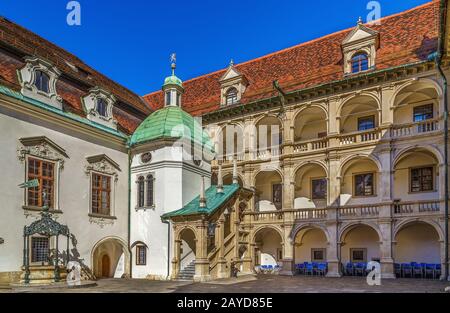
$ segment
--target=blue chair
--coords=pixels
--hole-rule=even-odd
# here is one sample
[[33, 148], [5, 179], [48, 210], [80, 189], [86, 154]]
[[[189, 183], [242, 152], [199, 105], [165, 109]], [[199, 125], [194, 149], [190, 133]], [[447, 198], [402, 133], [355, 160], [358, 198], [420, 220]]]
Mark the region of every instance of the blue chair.
[[305, 266], [303, 263], [301, 264], [296, 264], [296, 269], [298, 273], [298, 274], [302, 275], [304, 274]]
[[413, 272], [412, 267], [410, 263], [404, 263], [401, 265], [402, 269], [402, 277], [406, 277], [408, 275], [411, 279], [413, 276]]
[[364, 274], [366, 270], [366, 263], [359, 262], [358, 264], [357, 262], [354, 268], [355, 274], [357, 276], [364, 276]]
[[417, 263], [413, 263], [415, 264], [412, 264], [413, 276], [415, 279], [418, 276], [420, 276], [420, 278], [423, 278], [424, 274], [423, 276], [424, 273], [422, 265]]
[[355, 275], [354, 274], [354, 270], [353, 263], [349, 262], [346, 264], [345, 271], [346, 275], [351, 276]]
[[434, 278], [435, 272], [435, 268], [433, 264], [427, 264], [425, 265], [424, 274], [424, 278], [429, 278], [431, 275], [431, 278]]
[[309, 263], [306, 266], [305, 270], [305, 274], [308, 275], [310, 274], [312, 277], [314, 274], [314, 269], [313, 264]]
[[327, 272], [327, 264], [325, 263], [319, 263], [317, 268], [316, 271], [319, 276], [325, 276]]
[[397, 263], [394, 263], [394, 273], [397, 278], [400, 278], [402, 274], [401, 267], [401, 265]]
[[440, 264], [435, 264], [434, 279], [439, 279], [442, 273], [442, 265]]

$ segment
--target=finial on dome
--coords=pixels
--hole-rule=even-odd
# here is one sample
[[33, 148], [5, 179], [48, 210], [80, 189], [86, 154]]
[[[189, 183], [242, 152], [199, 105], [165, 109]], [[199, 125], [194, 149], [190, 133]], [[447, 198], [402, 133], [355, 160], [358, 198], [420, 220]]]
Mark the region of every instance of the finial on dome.
[[358, 25], [362, 25], [363, 24], [363, 20], [361, 16], [360, 16], [357, 23]]
[[172, 76], [175, 76], [176, 62], [176, 53], [172, 53], [170, 57], [171, 65], [172, 72]]

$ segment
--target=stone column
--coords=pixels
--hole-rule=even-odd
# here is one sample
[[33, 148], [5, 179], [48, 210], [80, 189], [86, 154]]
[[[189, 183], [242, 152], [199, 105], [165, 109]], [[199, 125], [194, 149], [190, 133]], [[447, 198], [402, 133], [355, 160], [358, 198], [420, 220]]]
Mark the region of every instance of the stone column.
[[294, 216], [292, 210], [291, 212], [287, 211], [289, 212], [284, 212], [283, 239], [283, 244], [282, 248], [283, 252], [282, 267], [280, 275], [289, 276], [293, 276], [295, 272], [294, 248], [293, 246], [295, 242], [291, 237], [292, 230], [294, 226]]
[[340, 252], [340, 238], [338, 238], [338, 224], [336, 216], [337, 212], [337, 208], [329, 208], [327, 216], [327, 230], [329, 238], [327, 249], [327, 254], [328, 270], [327, 277], [342, 277], [341, 271]]
[[341, 176], [340, 178], [341, 173], [339, 173], [340, 159], [337, 154], [329, 155], [328, 158], [328, 206], [335, 207], [340, 207], [341, 180]]
[[203, 282], [211, 280], [209, 269], [210, 264], [208, 259], [207, 252], [207, 225], [208, 221], [204, 219], [198, 224], [197, 229], [196, 262], [195, 260], [195, 272], [194, 281], [199, 282]]
[[381, 95], [381, 115], [380, 126], [389, 126], [393, 124], [394, 120], [394, 111], [392, 107], [391, 108], [391, 103], [394, 91], [394, 86], [392, 85], [386, 85], [388, 86], [383, 86], [380, 91]]
[[285, 118], [283, 122], [283, 153], [284, 155], [291, 154], [293, 153], [294, 133], [294, 113], [291, 108], [288, 108], [285, 113], [286, 114]]
[[285, 163], [283, 169], [283, 206], [282, 204], [283, 209], [293, 209], [294, 205], [294, 184], [292, 174], [293, 169], [292, 168], [292, 164], [289, 164]]
[[[379, 177], [378, 187], [380, 191], [382, 202], [387, 203], [391, 203], [393, 200], [393, 180], [392, 157], [392, 150], [390, 145], [386, 145], [380, 148], [378, 155], [381, 165], [381, 171]], [[390, 212], [386, 212], [383, 214], [381, 212], [379, 213], [385, 216], [390, 216]], [[390, 211], [390, 207], [388, 207], [389, 211]]]
[[178, 239], [176, 240], [174, 240], [173, 250], [172, 269], [171, 279], [176, 279], [179, 273], [180, 269], [180, 253], [181, 245], [182, 241]]
[[225, 219], [223, 215], [219, 218], [216, 228], [217, 248], [220, 249], [219, 252], [219, 257], [217, 265], [218, 271], [218, 278], [224, 278], [228, 277], [227, 270], [227, 262], [225, 258], [224, 229], [224, 227]]
[[380, 242], [381, 260], [381, 277], [385, 279], [394, 279], [396, 278], [394, 270], [393, 248], [392, 227], [392, 223], [390, 217], [384, 217], [379, 221], [379, 225], [382, 237]]

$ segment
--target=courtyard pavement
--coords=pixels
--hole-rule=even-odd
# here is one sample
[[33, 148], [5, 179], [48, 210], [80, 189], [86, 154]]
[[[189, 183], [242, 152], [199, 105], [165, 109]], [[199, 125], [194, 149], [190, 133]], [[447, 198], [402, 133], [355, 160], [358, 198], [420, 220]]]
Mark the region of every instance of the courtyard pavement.
[[132, 279], [106, 279], [97, 281], [97, 286], [78, 289], [59, 288], [45, 289], [37, 287], [31, 288], [24, 288], [0, 289], [0, 293], [10, 292], [19, 293], [37, 292], [64, 293], [175, 293], [442, 293], [450, 283], [438, 281], [413, 279], [382, 280], [382, 286], [369, 287], [364, 278], [326, 278], [297, 276], [293, 277], [261, 275], [255, 278], [212, 282], [204, 284], [196, 283], [171, 281], [167, 282]]

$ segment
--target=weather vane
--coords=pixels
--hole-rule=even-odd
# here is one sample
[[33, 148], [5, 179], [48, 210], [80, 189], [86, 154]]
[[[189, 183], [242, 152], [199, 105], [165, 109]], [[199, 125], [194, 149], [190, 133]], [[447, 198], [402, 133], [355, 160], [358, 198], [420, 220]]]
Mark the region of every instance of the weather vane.
[[172, 53], [170, 57], [172, 71], [172, 75], [175, 75], [176, 63], [176, 53]]

